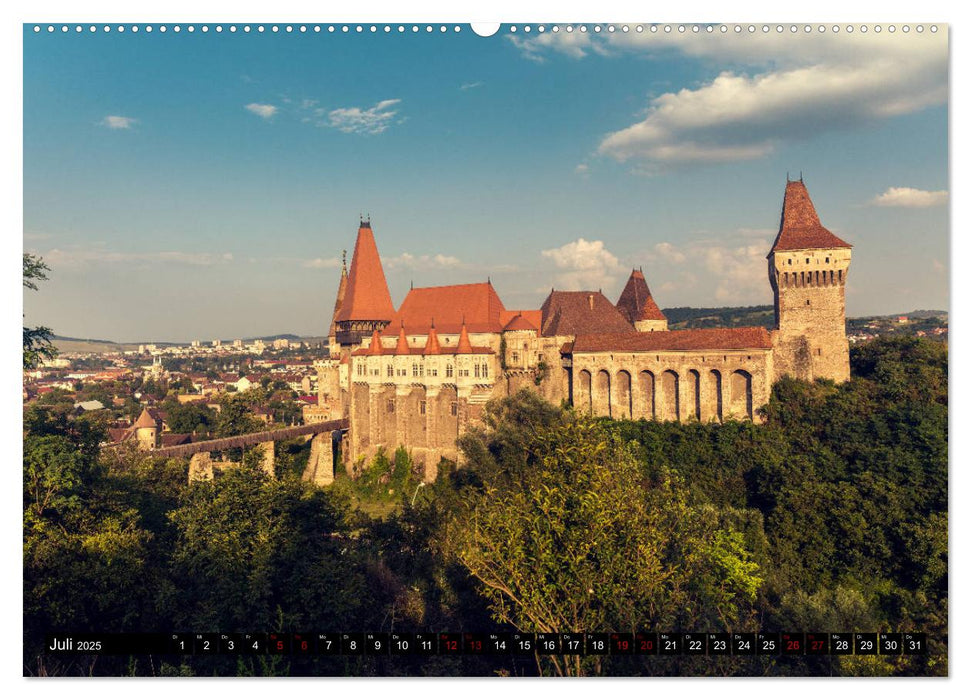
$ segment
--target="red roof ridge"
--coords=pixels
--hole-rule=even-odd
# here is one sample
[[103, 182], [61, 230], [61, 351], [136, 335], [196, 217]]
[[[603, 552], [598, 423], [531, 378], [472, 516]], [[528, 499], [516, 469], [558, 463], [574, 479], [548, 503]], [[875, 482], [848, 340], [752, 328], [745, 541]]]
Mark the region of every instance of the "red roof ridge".
[[769, 255], [776, 251], [808, 249], [851, 248], [852, 246], [836, 236], [822, 225], [806, 187], [801, 179], [797, 181], [787, 181], [779, 230]]
[[721, 350], [772, 349], [771, 337], [766, 327], [749, 327], [695, 329], [626, 334], [622, 333], [594, 334], [577, 335], [573, 345], [573, 352], [624, 351], [654, 351], [659, 352], [682, 351]]

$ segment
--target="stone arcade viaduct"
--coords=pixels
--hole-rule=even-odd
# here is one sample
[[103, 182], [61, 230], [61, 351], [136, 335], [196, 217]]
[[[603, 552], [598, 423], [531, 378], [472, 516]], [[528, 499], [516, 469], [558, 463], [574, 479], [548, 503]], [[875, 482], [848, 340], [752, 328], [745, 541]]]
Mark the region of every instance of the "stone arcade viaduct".
[[171, 457], [190, 457], [189, 481], [213, 477], [213, 465], [210, 454], [217, 451], [254, 446], [259, 446], [263, 453], [263, 469], [270, 475], [274, 475], [274, 453], [276, 441], [302, 436], [311, 436], [311, 451], [303, 478], [318, 485], [327, 485], [334, 481], [334, 439], [339, 439], [350, 423], [346, 419], [342, 419], [223, 438], [154, 449], [150, 451], [152, 456]]

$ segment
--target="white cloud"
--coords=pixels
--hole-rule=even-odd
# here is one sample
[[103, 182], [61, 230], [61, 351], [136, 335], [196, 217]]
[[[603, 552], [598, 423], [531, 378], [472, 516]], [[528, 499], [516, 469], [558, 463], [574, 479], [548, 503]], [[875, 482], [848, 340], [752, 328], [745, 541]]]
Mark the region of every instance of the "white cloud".
[[948, 199], [948, 194], [947, 190], [928, 191], [907, 187], [890, 187], [882, 194], [874, 198], [870, 203], [876, 206], [893, 207], [921, 208], [939, 206], [946, 204]]
[[131, 129], [139, 120], [129, 117], [114, 115], [108, 115], [99, 124], [113, 130], [122, 129]]
[[[697, 240], [681, 245], [664, 242], [656, 244], [641, 256], [650, 264], [648, 269], [649, 277], [660, 277], [664, 280], [657, 288], [667, 293], [687, 292], [693, 295], [689, 300], [657, 300], [662, 304], [674, 305], [710, 303], [711, 295], [718, 303], [749, 305], [766, 303], [769, 288], [766, 276], [766, 263], [765, 256], [771, 245], [771, 231], [765, 238], [754, 239], [755, 230], [743, 228], [716, 239]], [[710, 302], [701, 302], [706, 297]]]
[[385, 259], [385, 264], [390, 268], [423, 269], [440, 269], [461, 268], [466, 266], [461, 260], [456, 257], [442, 254], [428, 255], [414, 255], [406, 252], [396, 256]]
[[576, 166], [574, 170], [575, 174], [586, 176], [589, 170], [589, 165], [585, 163], [581, 163]]
[[460, 86], [460, 90], [464, 91], [472, 89], [479, 87], [483, 85], [483, 81], [474, 81], [476, 82], [465, 83]]
[[716, 28], [713, 33], [582, 33], [550, 32], [533, 37], [511, 39], [527, 59], [543, 60], [558, 53], [580, 59], [592, 53], [608, 56], [624, 53], [691, 56], [719, 72], [702, 84], [665, 93], [650, 100], [641, 119], [602, 138], [597, 153], [620, 161], [635, 160], [659, 168], [696, 163], [712, 163], [762, 158], [775, 150], [781, 142], [808, 138], [824, 131], [864, 126], [889, 117], [913, 112], [946, 102], [948, 82], [947, 32], [916, 34], [776, 33], [736, 34], [731, 30], [723, 34]]
[[609, 53], [606, 42], [594, 40], [589, 32], [583, 33], [577, 31], [569, 32], [562, 30], [556, 33], [550, 32], [540, 34], [527, 38], [508, 33], [507, 38], [522, 52], [524, 57], [539, 62], [545, 61], [545, 54], [549, 52], [560, 53], [575, 59], [585, 58], [590, 52], [605, 55]]
[[327, 113], [327, 121], [322, 123], [322, 125], [333, 127], [345, 133], [378, 134], [386, 130], [398, 112], [390, 108], [400, 103], [401, 99], [390, 99], [380, 101], [370, 108], [365, 109], [358, 107], [340, 108], [332, 110]]
[[245, 105], [245, 109], [258, 116], [264, 119], [269, 119], [277, 113], [278, 109], [276, 106], [269, 104], [252, 103]]
[[557, 248], [542, 251], [542, 256], [552, 261], [555, 268], [554, 282], [556, 287], [567, 290], [579, 290], [611, 288], [617, 281], [624, 270], [620, 264], [617, 257], [609, 251], [601, 240], [591, 241], [580, 238]]
[[63, 249], [53, 248], [42, 256], [52, 268], [61, 267], [82, 267], [92, 264], [169, 264], [199, 266], [209, 266], [230, 262], [234, 259], [232, 253], [193, 253], [176, 251], [138, 252], [124, 252], [101, 249]]

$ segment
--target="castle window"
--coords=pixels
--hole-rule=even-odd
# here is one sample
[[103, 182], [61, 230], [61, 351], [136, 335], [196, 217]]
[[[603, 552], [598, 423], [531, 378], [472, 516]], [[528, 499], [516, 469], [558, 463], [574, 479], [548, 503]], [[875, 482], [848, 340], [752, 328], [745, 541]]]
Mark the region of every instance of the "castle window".
[[450, 411], [452, 416], [457, 416], [457, 412], [458, 406], [457, 402], [451, 402]]
[[789, 259], [788, 262], [789, 265], [792, 265], [792, 259]]
[[386, 371], [387, 377], [392, 377], [394, 376], [394, 372], [393, 365], [389, 364], [388, 364], [386, 368]]
[[810, 305], [810, 300], [808, 299], [807, 298], [806, 303], [807, 306]]
[[420, 415], [425, 415], [426, 413], [426, 401], [422, 400], [419, 405]]
[[843, 281], [843, 272], [844, 271], [840, 270], [838, 272], [838, 279], [841, 284]]
[[437, 368], [432, 368], [429, 370], [430, 376], [435, 377], [439, 376], [438, 375]]
[[517, 351], [513, 351], [512, 354], [512, 362], [514, 363], [518, 363], [519, 361], [519, 354]]
[[418, 377], [419, 375], [419, 367], [417, 363], [413, 363], [412, 368], [412, 376], [414, 377]]
[[446, 377], [453, 377], [453, 366], [449, 363], [446, 367]]
[[829, 263], [830, 262], [830, 258], [828, 257], [826, 257], [825, 260], [826, 263]]
[[821, 348], [817, 348], [817, 356], [821, 356]]
[[810, 262], [810, 258], [806, 258], [806, 263], [808, 264]]
[[474, 374], [476, 378], [480, 378], [480, 365], [476, 364], [474, 370], [475, 368]]
[[483, 363], [482, 368], [482, 377], [486, 379], [489, 375], [488, 374], [488, 365]]
[[394, 399], [389, 399], [387, 402], [387, 412], [390, 413], [394, 413], [395, 411], [395, 403]]

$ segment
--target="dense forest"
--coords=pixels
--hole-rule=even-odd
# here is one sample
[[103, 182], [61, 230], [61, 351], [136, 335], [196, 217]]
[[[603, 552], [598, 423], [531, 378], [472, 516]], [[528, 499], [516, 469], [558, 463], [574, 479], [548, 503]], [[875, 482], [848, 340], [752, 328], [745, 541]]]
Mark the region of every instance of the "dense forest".
[[[421, 487], [405, 450], [378, 457], [358, 481], [340, 476], [332, 487], [317, 488], [299, 480], [306, 445], [281, 445], [274, 479], [247, 460], [214, 480], [187, 484], [187, 462], [100, 449], [105, 427], [49, 405], [30, 406], [24, 414], [24, 674], [31, 675], [947, 675], [948, 583], [948, 346], [914, 337], [864, 343], [851, 349], [852, 379], [849, 383], [779, 381], [759, 423], [686, 424], [590, 419], [525, 393], [488, 405], [483, 427], [461, 437], [462, 468], [444, 464], [437, 482]], [[514, 632], [685, 631], [925, 632], [931, 653], [921, 656], [789, 656], [767, 657], [552, 656], [314, 657], [286, 656], [55, 657], [42, 654], [46, 632]]]

